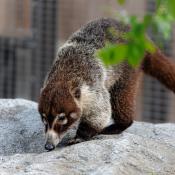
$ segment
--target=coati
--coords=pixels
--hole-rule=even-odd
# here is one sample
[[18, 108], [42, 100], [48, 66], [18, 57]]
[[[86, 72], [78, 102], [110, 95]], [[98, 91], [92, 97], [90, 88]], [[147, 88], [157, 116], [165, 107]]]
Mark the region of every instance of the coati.
[[[80, 138], [86, 140], [98, 134], [111, 134], [120, 133], [131, 125], [133, 121], [135, 109], [135, 100], [140, 76], [142, 71], [156, 78], [175, 93], [175, 64], [168, 60], [164, 54], [157, 48], [155, 53], [146, 53], [142, 62], [139, 67], [133, 68], [125, 61], [117, 65], [106, 68], [100, 59], [95, 56], [95, 52], [104, 46], [106, 41], [114, 43], [127, 43], [120, 35], [112, 35], [108, 29], [112, 27], [117, 32], [127, 32], [131, 29], [126, 25], [114, 19], [106, 18], [102, 18], [90, 22], [73, 34], [61, 48], [59, 48], [56, 58], [44, 82], [39, 99], [39, 110], [42, 120], [45, 125], [45, 132], [47, 141], [45, 147], [48, 150], [52, 150], [62, 139], [68, 129], [78, 120], [79, 124], [74, 142]], [[113, 124], [109, 125], [109, 123], [111, 116], [113, 120]]]

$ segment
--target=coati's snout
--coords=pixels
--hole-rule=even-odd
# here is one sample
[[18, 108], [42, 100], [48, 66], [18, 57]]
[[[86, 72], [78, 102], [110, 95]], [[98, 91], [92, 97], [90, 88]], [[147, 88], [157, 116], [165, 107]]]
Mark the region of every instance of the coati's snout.
[[48, 142], [46, 142], [45, 147], [46, 150], [51, 151], [55, 149], [55, 146], [52, 144]]
[[74, 122], [75, 123], [79, 117], [79, 114], [75, 112], [73, 112], [68, 115], [64, 114], [66, 113], [61, 113], [55, 116], [55, 117], [51, 115], [47, 116], [43, 112], [42, 116], [42, 120], [45, 126], [45, 136], [46, 140], [45, 149], [49, 151], [53, 150], [59, 144], [66, 133], [66, 132]]
[[51, 151], [59, 144], [66, 133], [66, 132], [71, 125], [79, 118], [79, 114], [75, 112], [71, 112], [67, 117], [65, 113], [61, 113], [55, 116], [56, 117], [49, 115], [51, 116], [47, 116], [44, 114], [42, 114], [42, 120], [45, 126], [45, 136], [46, 140], [45, 149], [49, 151]]
[[70, 90], [65, 84], [64, 86], [60, 84], [53, 84], [55, 85], [45, 87], [42, 91], [40, 95], [39, 102], [39, 110], [41, 117], [43, 123], [44, 123], [45, 127], [45, 131], [46, 143], [45, 147], [48, 151], [53, 150], [62, 139], [66, 133], [69, 128], [80, 118], [81, 112], [81, 107], [79, 106], [80, 92], [78, 94], [77, 87], [76, 90]]
[[[54, 104], [53, 102], [47, 104], [50, 104], [49, 107], [45, 104], [43, 100], [42, 101], [40, 100], [39, 106], [39, 110], [41, 117], [41, 119], [45, 127], [45, 136], [46, 140], [45, 149], [49, 151], [53, 150], [61, 141], [64, 136], [70, 127], [79, 119], [81, 114], [80, 110], [77, 106], [77, 105], [71, 107], [67, 105], [64, 106], [60, 103]], [[70, 100], [69, 103], [71, 102]], [[48, 109], [50, 110], [45, 110]]]

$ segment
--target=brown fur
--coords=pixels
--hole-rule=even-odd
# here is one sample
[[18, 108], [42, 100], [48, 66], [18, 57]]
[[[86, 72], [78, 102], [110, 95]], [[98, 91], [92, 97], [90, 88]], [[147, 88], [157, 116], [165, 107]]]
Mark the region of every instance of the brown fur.
[[[129, 27], [113, 19], [99, 19], [89, 23], [73, 34], [64, 46], [59, 49], [57, 57], [44, 83], [39, 100], [39, 111], [43, 120], [43, 113], [46, 117], [46, 123], [48, 123], [46, 131], [50, 129], [49, 134], [53, 133], [53, 138], [57, 138], [56, 133], [60, 138], [76, 121], [80, 121], [77, 132], [76, 139], [79, 137], [86, 139], [100, 133], [109, 134], [119, 133], [131, 125], [135, 114], [135, 100], [139, 82], [139, 78], [142, 70], [146, 73], [156, 78], [170, 89], [175, 92], [175, 65], [170, 61], [158, 50], [153, 54], [147, 53], [140, 67], [136, 68], [132, 68], [125, 62], [111, 67], [107, 69], [103, 64], [100, 59], [96, 58], [94, 53], [98, 49], [103, 47], [106, 40], [117, 43], [125, 43], [126, 41], [122, 40], [121, 35], [113, 37], [110, 35], [105, 34], [111, 27], [120, 33], [127, 32]], [[66, 122], [58, 121], [57, 116], [61, 115], [61, 113], [64, 113]], [[109, 119], [112, 116], [114, 122], [112, 125], [108, 126]], [[76, 118], [71, 116], [71, 114], [75, 114]]]
[[168, 88], [174, 92], [175, 92], [175, 63], [168, 59], [158, 48], [155, 53], [151, 54], [152, 53], [147, 53], [144, 59], [143, 64], [143, 70], [145, 73], [154, 77], [160, 81], [162, 83]]
[[[115, 123], [110, 126], [109, 126], [102, 131], [103, 134], [107, 134], [120, 133], [131, 125], [134, 118], [135, 110], [135, 102], [137, 89], [139, 81], [140, 74], [142, 69], [146, 74], [147, 74], [152, 76], [157, 79], [162, 83], [169, 89], [175, 92], [175, 63], [174, 63], [169, 59], [158, 49], [153, 53], [146, 53], [141, 65], [141, 69], [133, 71], [133, 73], [130, 72], [130, 80], [123, 79], [118, 81], [111, 87], [109, 91], [111, 95], [112, 115], [113, 118]], [[127, 74], [129, 69], [125, 69], [125, 75]], [[124, 82], [125, 86], [122, 86]]]
[[[124, 73], [125, 71], [125, 77], [124, 77], [118, 81], [112, 86], [111, 86], [109, 90], [111, 97], [112, 115], [114, 122], [115, 123], [110, 126], [109, 126], [102, 131], [103, 134], [114, 134], [122, 132], [124, 130], [132, 124], [135, 113], [136, 95], [137, 90], [139, 86], [138, 87], [139, 82], [140, 74], [141, 76], [141, 71], [138, 69], [130, 71], [129, 72], [130, 68], [128, 67], [126, 67]], [[130, 74], [129, 76], [126, 74]]]
[[[54, 130], [59, 133], [61, 134], [68, 130], [68, 129], [75, 121], [79, 119], [80, 115], [80, 110], [77, 106], [73, 98], [73, 96], [69, 90], [65, 83], [60, 83], [62, 82], [55, 84], [51, 84], [51, 85], [46, 87], [43, 91], [42, 94], [39, 99], [39, 111], [42, 115], [44, 113], [47, 117], [48, 125], [49, 123], [50, 129], [53, 124], [56, 115], [64, 112], [67, 117], [67, 123], [64, 125], [57, 123], [55, 125], [53, 129]], [[77, 114], [77, 118], [71, 118], [70, 115], [71, 113], [75, 113]]]

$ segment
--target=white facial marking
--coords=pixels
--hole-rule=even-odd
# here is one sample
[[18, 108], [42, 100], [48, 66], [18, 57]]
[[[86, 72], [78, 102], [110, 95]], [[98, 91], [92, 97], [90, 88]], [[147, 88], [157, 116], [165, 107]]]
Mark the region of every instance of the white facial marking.
[[67, 124], [68, 121], [66, 117], [63, 121], [61, 121], [62, 126], [63, 125]]
[[77, 113], [74, 112], [70, 114], [70, 117], [74, 119], [77, 119], [78, 117]]
[[43, 115], [41, 116], [46, 117], [46, 114], [44, 113], [41, 114]]
[[67, 115], [65, 113], [61, 113], [56, 116], [63, 117]]
[[59, 135], [52, 129], [49, 129], [46, 134], [46, 140], [48, 141], [56, 146], [60, 141]]

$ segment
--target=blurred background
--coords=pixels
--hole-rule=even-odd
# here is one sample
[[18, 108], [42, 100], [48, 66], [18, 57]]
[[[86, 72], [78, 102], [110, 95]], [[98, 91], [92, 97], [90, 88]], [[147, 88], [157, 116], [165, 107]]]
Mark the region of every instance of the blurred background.
[[[127, 0], [125, 6], [123, 7], [118, 6], [115, 0], [0, 0], [0, 98], [23, 98], [36, 101], [45, 76], [50, 67], [55, 56], [56, 50], [57, 47], [62, 45], [67, 38], [84, 24], [90, 20], [100, 17], [106, 17], [110, 16], [115, 17], [116, 10], [121, 10], [125, 9], [128, 13], [142, 16], [146, 11], [153, 12], [155, 8], [155, 0]], [[144, 75], [140, 90], [137, 101], [137, 112], [136, 119], [139, 120], [157, 123], [164, 122], [175, 122], [175, 118], [174, 114], [175, 110], [175, 95], [164, 87], [156, 80]], [[162, 40], [162, 47], [167, 56], [175, 57], [175, 27], [171, 38], [169, 41], [163, 41], [159, 35], [154, 36], [149, 32], [150, 35], [155, 42]]]

